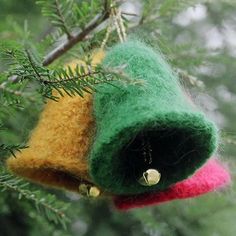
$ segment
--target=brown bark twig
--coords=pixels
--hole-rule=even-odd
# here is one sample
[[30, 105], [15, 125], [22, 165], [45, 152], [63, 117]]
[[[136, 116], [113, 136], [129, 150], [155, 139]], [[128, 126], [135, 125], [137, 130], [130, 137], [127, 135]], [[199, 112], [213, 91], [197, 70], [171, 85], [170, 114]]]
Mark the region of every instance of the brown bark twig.
[[70, 49], [74, 46], [79, 42], [83, 41], [89, 33], [90, 33], [96, 28], [109, 17], [109, 12], [107, 9], [102, 15], [95, 17], [96, 18], [89, 23], [85, 29], [72, 36], [72, 37], [68, 39], [61, 45], [48, 54], [45, 58], [43, 62], [43, 66], [47, 66], [49, 65]]
[[[98, 15], [81, 31], [75, 34], [66, 33], [67, 35], [67, 40], [47, 54], [44, 58], [43, 63], [42, 61], [43, 66], [48, 66], [78, 43], [82, 41], [94, 30], [100, 25], [107, 19], [109, 18], [110, 12], [110, 8], [111, 8], [109, 0], [104, 0], [103, 14]], [[13, 76], [8, 79], [9, 80], [8, 82], [16, 83], [20, 80], [18, 76]], [[5, 89], [6, 91], [5, 83], [1, 84], [0, 85], [0, 89]], [[13, 91], [9, 91], [7, 92], [11, 92]]]

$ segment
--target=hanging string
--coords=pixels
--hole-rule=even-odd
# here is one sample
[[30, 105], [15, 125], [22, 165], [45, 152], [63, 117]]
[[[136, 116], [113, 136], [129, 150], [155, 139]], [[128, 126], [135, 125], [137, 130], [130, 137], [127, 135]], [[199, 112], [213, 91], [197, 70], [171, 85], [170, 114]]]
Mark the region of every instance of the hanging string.
[[126, 41], [127, 37], [126, 30], [124, 23], [124, 20], [122, 18], [122, 14], [120, 9], [117, 9], [116, 19], [117, 19], [118, 26], [122, 35], [123, 39], [123, 41]]
[[110, 21], [107, 28], [105, 37], [104, 38], [101, 45], [101, 48], [103, 51], [108, 41], [110, 35], [112, 31], [112, 25], [110, 20], [108, 21]]
[[146, 135], [142, 134], [142, 154], [144, 159], [144, 163], [147, 163], [148, 165], [152, 164], [152, 147], [149, 139]]
[[116, 30], [121, 42], [127, 41], [126, 40], [126, 31], [123, 20], [121, 14], [121, 10], [118, 8], [113, 8], [111, 14], [113, 15], [114, 23], [114, 24], [116, 28]]
[[126, 29], [124, 24], [124, 20], [122, 18], [122, 14], [120, 8], [115, 7], [114, 4], [111, 4], [111, 10], [108, 24], [105, 36], [102, 42], [101, 47], [102, 51], [104, 49], [109, 39], [110, 35], [113, 30], [113, 28], [114, 26], [118, 36], [121, 43], [125, 42], [127, 38]]

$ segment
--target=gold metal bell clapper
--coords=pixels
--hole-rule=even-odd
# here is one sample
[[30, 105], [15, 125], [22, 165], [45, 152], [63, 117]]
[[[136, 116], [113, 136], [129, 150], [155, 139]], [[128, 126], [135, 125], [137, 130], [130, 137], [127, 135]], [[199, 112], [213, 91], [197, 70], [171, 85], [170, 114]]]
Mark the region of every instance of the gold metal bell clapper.
[[99, 188], [98, 188], [95, 186], [94, 186], [87, 184], [80, 184], [79, 187], [79, 193], [84, 196], [95, 198], [99, 196], [101, 192], [100, 192]]
[[155, 169], [149, 169], [145, 171], [142, 176], [138, 181], [141, 185], [146, 186], [152, 186], [158, 184], [161, 178], [161, 173]]

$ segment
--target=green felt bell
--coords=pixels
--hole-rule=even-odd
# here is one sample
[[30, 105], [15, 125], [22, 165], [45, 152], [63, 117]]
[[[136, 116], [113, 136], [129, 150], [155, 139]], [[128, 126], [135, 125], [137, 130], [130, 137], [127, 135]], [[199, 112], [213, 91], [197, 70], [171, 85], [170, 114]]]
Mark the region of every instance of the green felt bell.
[[116, 46], [108, 52], [103, 64], [112, 68], [123, 67], [126, 74], [131, 80], [142, 81], [139, 85], [135, 83], [125, 83], [115, 82], [116, 87], [105, 83], [98, 86], [98, 91], [94, 96], [94, 102], [93, 106], [96, 125], [96, 133], [89, 159], [90, 173], [95, 183], [110, 192], [117, 194], [135, 194], [164, 189], [173, 184], [186, 178], [193, 173], [209, 158], [216, 148], [217, 144], [217, 130], [213, 123], [206, 118], [204, 114], [194, 107], [180, 86], [179, 80], [159, 53], [139, 42], [130, 41]]

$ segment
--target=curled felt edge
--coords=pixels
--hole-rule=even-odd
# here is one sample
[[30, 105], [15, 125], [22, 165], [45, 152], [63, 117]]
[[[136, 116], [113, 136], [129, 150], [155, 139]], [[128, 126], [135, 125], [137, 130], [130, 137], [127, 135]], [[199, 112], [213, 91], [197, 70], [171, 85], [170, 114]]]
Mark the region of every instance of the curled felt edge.
[[201, 168], [192, 176], [187, 179], [176, 184], [166, 190], [161, 192], [144, 194], [129, 196], [116, 196], [113, 200], [116, 208], [120, 210], [126, 210], [134, 208], [139, 208], [152, 205], [157, 205], [161, 203], [173, 200], [191, 198], [211, 192], [224, 186], [230, 183], [231, 179], [229, 172], [226, 169], [219, 161], [215, 159], [211, 159]]

